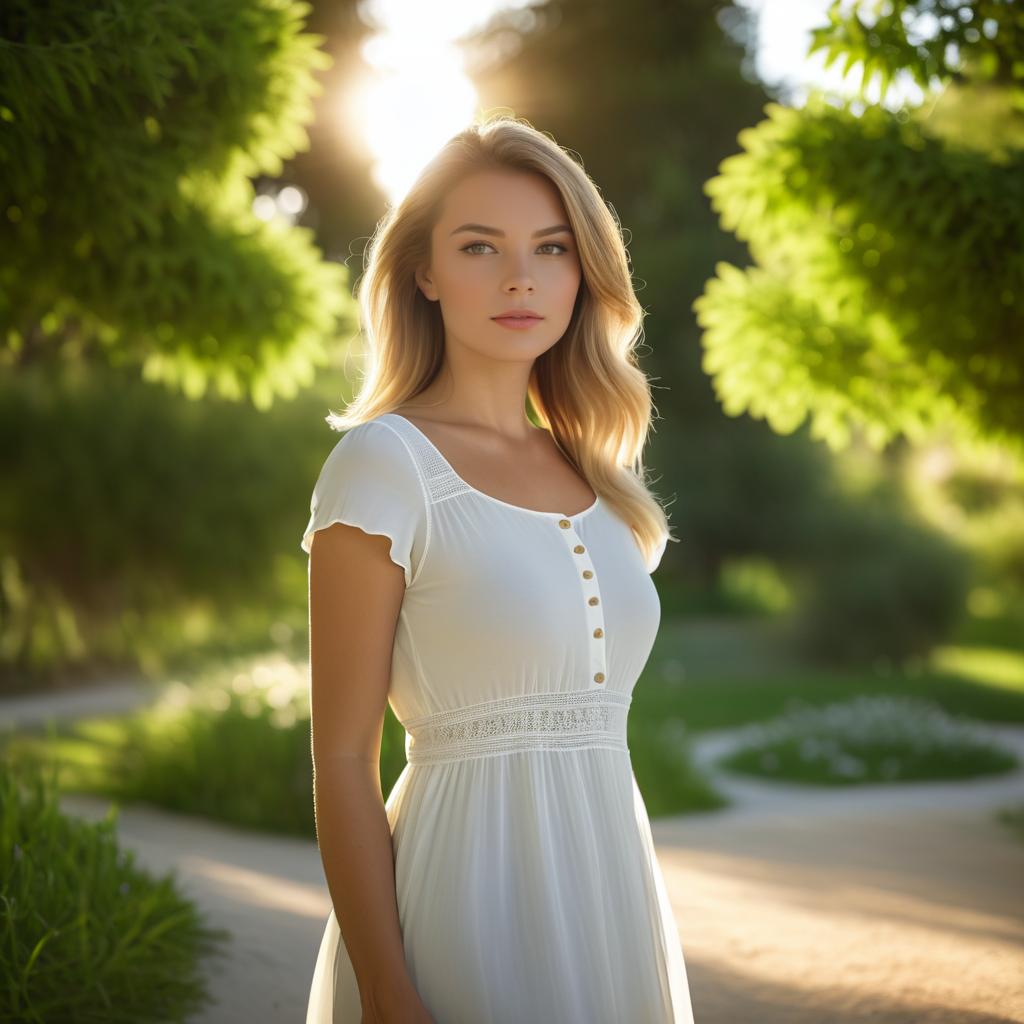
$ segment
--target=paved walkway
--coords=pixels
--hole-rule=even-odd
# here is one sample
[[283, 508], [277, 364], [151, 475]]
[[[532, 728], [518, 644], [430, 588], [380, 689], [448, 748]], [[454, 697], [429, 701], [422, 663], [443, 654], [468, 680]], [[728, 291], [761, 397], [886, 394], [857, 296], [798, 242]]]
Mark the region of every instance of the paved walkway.
[[99, 685], [34, 694], [0, 697], [0, 733], [13, 729], [42, 728], [49, 719], [60, 721], [94, 716], [126, 714], [153, 701], [166, 687], [155, 684], [138, 683], [130, 678]]
[[[722, 811], [658, 819], [651, 823], [685, 950], [697, 1024], [980, 1024], [1024, 1020], [1024, 843], [993, 821], [994, 809], [1024, 799], [1024, 768], [998, 779], [957, 783], [886, 785], [827, 791], [755, 781], [720, 773], [710, 763], [729, 748], [730, 733], [714, 733], [695, 741], [695, 757], [737, 803]], [[316, 845], [306, 840], [272, 838], [140, 806], [120, 810], [120, 837], [154, 871], [176, 870], [182, 887], [206, 910], [211, 921], [235, 935], [225, 957], [209, 963], [212, 994], [217, 1002], [191, 1024], [301, 1022], [318, 945], [330, 906]], [[95, 821], [109, 806], [103, 799], [65, 794], [64, 808]], [[993, 736], [1024, 754], [1024, 729], [992, 726]]]

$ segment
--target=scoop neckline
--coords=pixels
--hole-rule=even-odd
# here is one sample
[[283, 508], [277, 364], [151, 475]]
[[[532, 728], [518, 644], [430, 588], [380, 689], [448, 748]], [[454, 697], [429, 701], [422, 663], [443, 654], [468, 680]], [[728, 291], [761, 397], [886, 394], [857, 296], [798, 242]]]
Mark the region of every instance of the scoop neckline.
[[595, 489], [595, 498], [591, 505], [577, 513], [552, 512], [534, 509], [508, 502], [482, 491], [468, 483], [461, 475], [456, 472], [449, 461], [429, 437], [414, 423], [404, 415], [393, 412], [384, 413], [381, 418], [389, 416], [400, 419], [415, 431], [433, 451], [454, 478], [460, 482], [470, 492], [494, 503], [519, 512], [550, 518], [578, 519], [594, 511], [600, 503], [600, 498]]

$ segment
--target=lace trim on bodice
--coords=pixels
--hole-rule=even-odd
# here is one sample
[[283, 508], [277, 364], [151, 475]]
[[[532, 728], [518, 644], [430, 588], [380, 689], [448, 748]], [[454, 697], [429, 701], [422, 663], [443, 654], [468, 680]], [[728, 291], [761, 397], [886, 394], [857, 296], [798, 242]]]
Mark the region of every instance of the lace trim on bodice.
[[413, 424], [396, 414], [385, 414], [381, 418], [401, 434], [411, 452], [424, 481], [430, 503], [435, 504], [441, 501], [472, 491], [469, 485], [458, 476], [436, 448]]
[[631, 697], [613, 690], [590, 690], [529, 694], [484, 702], [405, 721], [407, 761], [411, 764], [442, 763], [521, 750], [559, 750], [598, 747], [628, 752], [626, 726]]

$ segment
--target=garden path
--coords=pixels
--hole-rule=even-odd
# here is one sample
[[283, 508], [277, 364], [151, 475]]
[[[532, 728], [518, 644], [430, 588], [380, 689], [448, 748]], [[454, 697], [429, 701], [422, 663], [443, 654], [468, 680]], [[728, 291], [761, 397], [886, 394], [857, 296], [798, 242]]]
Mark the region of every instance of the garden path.
[[[701, 1024], [975, 1024], [1024, 1021], [1024, 842], [994, 819], [994, 810], [1024, 800], [1024, 728], [992, 725], [992, 736], [1019, 752], [1023, 767], [999, 778], [950, 783], [889, 784], [825, 790], [751, 780], [719, 771], [713, 763], [737, 738], [731, 730], [694, 738], [694, 758], [735, 803], [725, 810], [655, 819], [652, 828], [687, 958], [696, 1019]], [[140, 863], [159, 874], [172, 869], [212, 922], [234, 933], [226, 954], [207, 963], [214, 1002], [192, 1024], [300, 1023], [329, 901], [317, 847], [309, 840], [266, 836], [138, 805], [119, 809], [121, 843], [136, 851]], [[42, 721], [61, 701], [26, 698], [19, 710], [6, 700], [0, 708], [0, 725]], [[91, 821], [103, 816], [109, 801], [67, 793], [61, 806]], [[104, 713], [134, 704], [128, 692], [103, 694]], [[84, 713], [80, 694], [68, 713]]]

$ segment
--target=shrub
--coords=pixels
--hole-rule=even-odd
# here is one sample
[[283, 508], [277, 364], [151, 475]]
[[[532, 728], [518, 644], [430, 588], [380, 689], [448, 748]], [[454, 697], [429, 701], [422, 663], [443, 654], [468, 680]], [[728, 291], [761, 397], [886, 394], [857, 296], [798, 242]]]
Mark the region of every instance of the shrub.
[[970, 559], [942, 536], [896, 516], [867, 508], [852, 511], [838, 524], [828, 546], [816, 548], [814, 570], [797, 589], [800, 595], [792, 627], [797, 645], [807, 657], [830, 664], [861, 665], [876, 662], [902, 662], [914, 656], [923, 657], [951, 634], [963, 614], [969, 585]]
[[[237, 660], [192, 685], [179, 682], [167, 690], [161, 700], [124, 721], [124, 739], [109, 750], [104, 791], [126, 802], [138, 800], [252, 829], [311, 838], [315, 836], [308, 663], [297, 663], [282, 657]], [[405, 765], [404, 730], [388, 709], [382, 741], [381, 784], [387, 793]]]
[[199, 969], [201, 956], [214, 951], [226, 931], [205, 927], [195, 906], [179, 893], [172, 875], [156, 879], [135, 865], [133, 852], [119, 849], [115, 832], [117, 812], [113, 807], [104, 821], [91, 824], [60, 813], [55, 776], [38, 766], [6, 760], [0, 769], [0, 928], [0, 1020], [57, 1024], [183, 1021], [209, 999]]

